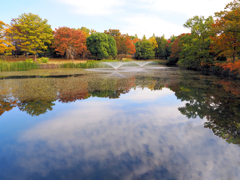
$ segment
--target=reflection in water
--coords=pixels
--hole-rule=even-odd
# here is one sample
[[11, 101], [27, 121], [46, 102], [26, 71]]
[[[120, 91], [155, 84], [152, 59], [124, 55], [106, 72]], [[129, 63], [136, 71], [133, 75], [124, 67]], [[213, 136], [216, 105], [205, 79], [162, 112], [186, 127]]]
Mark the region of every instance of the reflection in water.
[[25, 111], [28, 114], [32, 116], [38, 116], [42, 114], [44, 114], [49, 111], [53, 110], [52, 106], [56, 105], [52, 102], [54, 101], [42, 100], [33, 101], [35, 100], [31, 101], [26, 101], [18, 102], [17, 104], [19, 108], [21, 111]]
[[212, 129], [215, 135], [225, 139], [230, 143], [240, 144], [240, 111], [239, 113], [240, 105], [240, 89], [239, 85], [235, 82], [226, 81], [220, 80], [213, 82], [209, 80], [201, 80], [201, 77], [199, 82], [192, 79], [188, 79], [178, 84], [179, 88], [175, 90], [175, 95], [183, 101], [187, 101], [185, 107], [178, 108], [180, 112], [185, 115], [189, 118], [195, 118], [198, 116], [202, 118], [206, 117], [207, 121], [204, 126], [207, 128]]
[[12, 109], [14, 107], [18, 106], [20, 110], [25, 111], [29, 114], [33, 116], [37, 116], [45, 113], [52, 110], [52, 106], [55, 106], [54, 102], [57, 100], [64, 103], [73, 102], [77, 100], [81, 100], [86, 99], [90, 97], [100, 97], [119, 98], [121, 94], [128, 93], [133, 86], [135, 86], [134, 81], [136, 77], [122, 78], [111, 78], [113, 77], [106, 78], [86, 76], [82, 76], [78, 77], [58, 78], [41, 78], [19, 79], [9, 79], [0, 81], [0, 87], [3, 87], [5, 89], [1, 89], [1, 114]]
[[[118, 76], [106, 76], [106, 74], [88, 74], [76, 77], [54, 78], [6, 79], [0, 81], [0, 115], [7, 115], [17, 107], [31, 116], [46, 117], [47, 112], [52, 111], [52, 116], [36, 123], [24, 130], [20, 128], [15, 138], [15, 144], [9, 141], [0, 152], [0, 179], [147, 179], [172, 179], [176, 180], [195, 179], [239, 179], [240, 175], [239, 158], [239, 150], [240, 138], [240, 90], [238, 81], [222, 80], [216, 77], [203, 75], [193, 72], [174, 69], [153, 69], [147, 74], [123, 74], [124, 77]], [[64, 107], [72, 105], [70, 109], [65, 109], [61, 111], [55, 111], [60, 104]], [[3, 138], [5, 132], [0, 130], [0, 134]], [[0, 146], [4, 145], [0, 138]], [[16, 174], [10, 173], [15, 170]], [[71, 102], [76, 103], [65, 104]]]
[[16, 79], [0, 80], [0, 116], [6, 111], [9, 111], [16, 107], [30, 115], [34, 116], [38, 116], [52, 110], [56, 100], [63, 103], [73, 102], [91, 97], [119, 98], [123, 94], [129, 93], [132, 88], [140, 87], [141, 88], [147, 88], [151, 90], [160, 90], [164, 87], [170, 88], [175, 93], [176, 97], [182, 101], [187, 101], [185, 107], [180, 107], [179, 110], [181, 113], [189, 118], [194, 118], [199, 117], [202, 119], [206, 117], [207, 121], [204, 126], [213, 130], [214, 134], [225, 139], [229, 142], [239, 144], [240, 142], [239, 136], [240, 132], [240, 115], [239, 111], [240, 107], [240, 88], [238, 82], [216, 79], [218, 78], [213, 79], [210, 77], [199, 75], [194, 76], [190, 73], [183, 72], [179, 73], [171, 71], [164, 71], [164, 73], [155, 72], [155, 74], [150, 76], [145, 76], [141, 75], [124, 78], [118, 77], [117, 78], [111, 77], [92, 76], [88, 75], [76, 77], [60, 78], [42, 78]]

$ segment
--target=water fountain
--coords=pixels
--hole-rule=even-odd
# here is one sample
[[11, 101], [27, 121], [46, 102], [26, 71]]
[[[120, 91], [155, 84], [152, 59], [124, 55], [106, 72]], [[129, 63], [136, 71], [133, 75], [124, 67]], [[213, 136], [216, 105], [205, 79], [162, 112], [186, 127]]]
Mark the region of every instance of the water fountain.
[[138, 65], [142, 68], [144, 68], [142, 67], [148, 64], [152, 62], [150, 61], [146, 62], [140, 61], [133, 61], [134, 63]]
[[[150, 67], [142, 68], [145, 66], [148, 64], [153, 63], [153, 61], [137, 61], [123, 62], [119, 61], [121, 62], [102, 62], [102, 64], [110, 66], [112, 68], [104, 67], [102, 68], [86, 69], [88, 71], [101, 72], [108, 73], [112, 73], [114, 74], [111, 75], [122, 76], [118, 74], [120, 73], [137, 73], [142, 72], [146, 73], [148, 70], [149, 69], [161, 69], [166, 67]], [[113, 73], [115, 70], [116, 73]], [[136, 63], [137, 65], [137, 66], [135, 65]], [[141, 68], [139, 68], [140, 66]]]
[[125, 64], [127, 63], [123, 62], [103, 62], [103, 63], [108, 65], [112, 67], [116, 70], [120, 67], [124, 65]]
[[[153, 61], [146, 61], [148, 62], [142, 61], [133, 61], [134, 63], [138, 65], [139, 65], [142, 69], [143, 67], [144, 66], [151, 63], [154, 64]], [[152, 66], [145, 68], [145, 70], [150, 69], [164, 69], [167, 67], [160, 66], [162, 67], [157, 66], [153, 67]]]

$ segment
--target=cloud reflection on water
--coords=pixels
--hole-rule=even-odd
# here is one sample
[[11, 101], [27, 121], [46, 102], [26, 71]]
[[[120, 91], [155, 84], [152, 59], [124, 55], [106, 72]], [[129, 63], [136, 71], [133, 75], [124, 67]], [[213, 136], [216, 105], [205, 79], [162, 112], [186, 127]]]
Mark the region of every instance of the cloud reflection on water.
[[136, 102], [152, 101], [156, 101], [154, 100], [164, 97], [168, 95], [174, 94], [174, 92], [173, 92], [167, 88], [164, 88], [160, 91], [151, 91], [151, 90], [146, 88], [143, 90], [140, 88], [136, 88], [136, 91], [132, 91], [128, 94], [127, 94], [120, 99], [124, 100], [128, 100]]
[[[76, 108], [73, 110], [63, 112], [57, 116], [41, 123], [23, 133], [20, 137], [19, 141], [26, 144], [25, 148], [18, 150], [25, 155], [18, 159], [18, 163], [29, 173], [38, 173], [46, 178], [53, 177], [54, 172], [61, 176], [61, 170], [64, 170], [64, 176], [73, 179], [80, 176], [84, 179], [98, 179], [97, 175], [103, 179], [149, 179], [153, 178], [172, 179], [225, 179], [229, 178], [240, 177], [237, 155], [239, 154], [238, 149], [233, 145], [228, 144], [223, 140], [213, 135], [211, 130], [203, 129], [203, 121], [198, 119], [193, 120], [189, 120], [178, 111], [178, 107], [182, 106], [181, 102], [175, 102], [174, 105], [166, 105], [152, 102], [160, 102], [163, 97], [172, 93], [168, 88], [149, 95], [139, 89], [135, 91], [131, 91], [131, 96], [124, 95], [120, 100], [112, 101], [101, 100], [94, 98], [87, 101], [75, 102]], [[140, 98], [144, 104], [139, 108], [137, 98]]]

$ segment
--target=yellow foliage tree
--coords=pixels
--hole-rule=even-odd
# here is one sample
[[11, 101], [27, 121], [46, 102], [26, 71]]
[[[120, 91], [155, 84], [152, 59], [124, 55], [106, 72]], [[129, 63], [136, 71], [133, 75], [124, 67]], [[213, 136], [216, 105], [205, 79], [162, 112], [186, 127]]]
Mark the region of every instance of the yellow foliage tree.
[[10, 40], [11, 39], [9, 39], [5, 36], [6, 34], [9, 30], [9, 25], [5, 24], [4, 22], [0, 21], [0, 54], [12, 55], [10, 54], [12, 54], [12, 50], [15, 50], [15, 48], [12, 44]]
[[91, 35], [89, 34], [96, 33], [96, 31], [92, 29], [91, 30], [85, 27], [81, 27], [80, 30], [82, 30], [86, 37], [87, 38], [89, 36]]
[[155, 38], [156, 37], [151, 37], [148, 41], [152, 44], [154, 49], [157, 48], [158, 48], [158, 44]]
[[38, 15], [35, 15], [31, 13], [27, 14], [23, 13], [25, 14], [20, 15], [19, 18], [13, 19], [13, 24], [12, 24], [14, 31], [14, 33], [17, 35], [13, 38], [18, 40], [22, 43], [19, 46], [21, 47], [22, 51], [28, 52], [34, 54], [35, 60], [36, 62], [36, 55], [37, 53], [41, 53], [43, 50], [47, 50], [48, 45], [47, 47], [46, 43], [51, 44], [51, 40], [53, 39], [53, 32], [50, 25], [48, 24], [46, 19], [42, 20]]
[[90, 32], [91, 30], [85, 27], [81, 27], [80, 30], [82, 30], [83, 34], [87, 37], [86, 38], [90, 35]]

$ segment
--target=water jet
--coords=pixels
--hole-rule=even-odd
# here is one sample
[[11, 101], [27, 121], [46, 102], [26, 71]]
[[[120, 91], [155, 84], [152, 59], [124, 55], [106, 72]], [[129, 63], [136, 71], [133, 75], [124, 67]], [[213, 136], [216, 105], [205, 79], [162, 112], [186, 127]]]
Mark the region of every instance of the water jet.
[[133, 61], [134, 63], [138, 65], [142, 68], [144, 68], [142, 67], [148, 64], [153, 62], [150, 61], [146, 62], [139, 61], [141, 62]]
[[124, 65], [125, 64], [127, 63], [123, 62], [103, 62], [103, 63], [108, 65], [112, 67], [116, 70], [120, 67]]

